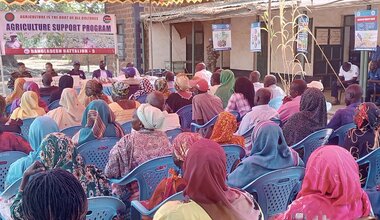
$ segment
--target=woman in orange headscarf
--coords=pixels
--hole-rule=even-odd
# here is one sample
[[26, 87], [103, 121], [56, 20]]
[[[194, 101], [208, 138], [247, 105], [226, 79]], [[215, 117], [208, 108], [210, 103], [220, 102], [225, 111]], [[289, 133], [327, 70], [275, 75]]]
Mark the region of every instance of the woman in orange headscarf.
[[26, 80], [22, 78], [17, 78], [15, 81], [14, 87], [14, 91], [8, 96], [7, 96], [5, 100], [7, 105], [11, 104], [14, 100], [19, 99], [20, 99], [24, 92], [23, 87]]
[[214, 126], [212, 134], [210, 138], [212, 140], [220, 144], [236, 144], [241, 146], [245, 146], [245, 141], [243, 137], [239, 135], [234, 135], [238, 127], [237, 121], [236, 117], [232, 114], [228, 112], [221, 112], [219, 115], [217, 120]]

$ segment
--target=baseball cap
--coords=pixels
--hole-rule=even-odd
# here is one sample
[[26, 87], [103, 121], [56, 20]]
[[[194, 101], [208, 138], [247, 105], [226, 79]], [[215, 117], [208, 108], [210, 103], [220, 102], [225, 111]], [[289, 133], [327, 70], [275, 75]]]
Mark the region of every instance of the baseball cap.
[[199, 91], [203, 92], [207, 92], [209, 88], [208, 83], [205, 79], [201, 78], [197, 78], [199, 79], [192, 80], [192, 82], [190, 83], [193, 88], [197, 88]]
[[79, 61], [75, 61], [74, 60], [73, 65], [80, 65], [80, 62]]

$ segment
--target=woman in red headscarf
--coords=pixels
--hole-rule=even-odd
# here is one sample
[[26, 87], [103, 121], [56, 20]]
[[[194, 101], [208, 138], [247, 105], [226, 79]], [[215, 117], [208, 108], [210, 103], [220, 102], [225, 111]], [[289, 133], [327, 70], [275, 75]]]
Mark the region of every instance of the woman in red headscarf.
[[349, 152], [343, 148], [338, 146], [330, 145], [321, 147], [314, 152], [309, 159], [307, 165], [301, 191], [297, 194], [297, 199], [290, 205], [288, 210], [283, 214], [274, 218], [280, 220], [305, 219], [356, 219], [370, 215], [370, 202], [367, 195], [363, 190], [360, 183], [358, 166], [356, 162]]
[[221, 146], [215, 142], [207, 139], [201, 139], [193, 144], [188, 151], [184, 164], [184, 178], [187, 183], [184, 193], [189, 199], [188, 201], [174, 201], [164, 204], [155, 214], [154, 219], [160, 220], [169, 219], [196, 220], [194, 219], [211, 220], [250, 220], [263, 219], [259, 207], [250, 194], [235, 189], [229, 188], [226, 184], [226, 156]]

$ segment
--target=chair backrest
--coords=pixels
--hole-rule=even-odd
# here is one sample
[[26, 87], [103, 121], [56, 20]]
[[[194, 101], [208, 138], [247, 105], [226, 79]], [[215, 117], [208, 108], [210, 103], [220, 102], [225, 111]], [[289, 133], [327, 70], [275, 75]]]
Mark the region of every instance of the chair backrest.
[[363, 165], [368, 163], [368, 172], [365, 185], [364, 188], [367, 189], [373, 188], [378, 185], [380, 184], [380, 148], [379, 148], [374, 151], [373, 151], [364, 157], [357, 160], [358, 165]]
[[29, 129], [32, 123], [35, 119], [36, 118], [30, 118], [28, 119], [24, 119], [23, 121], [23, 125], [19, 128], [21, 128], [21, 134], [26, 140], [30, 140], [28, 138], [29, 133]]
[[231, 173], [233, 168], [234, 168], [234, 165], [238, 165], [237, 164], [245, 155], [245, 151], [241, 146], [232, 144], [230, 145], [222, 145], [223, 148], [225, 152], [227, 160], [227, 164], [226, 168], [227, 174]]
[[239, 112], [237, 111], [231, 111], [230, 113], [234, 115], [236, 118], [238, 122], [240, 122], [242, 118]]
[[269, 103], [268, 103], [270, 107], [271, 107], [277, 110], [280, 108], [283, 102], [282, 99], [283, 101], [283, 97], [278, 97], [271, 99]]
[[142, 95], [138, 97], [136, 101], [137, 101], [142, 104], [145, 103], [146, 103], [147, 95], [147, 94], [143, 95]]
[[105, 138], [97, 140], [93, 140], [85, 143], [79, 146], [78, 149], [78, 153], [83, 157], [85, 165], [94, 165], [98, 168], [104, 170], [105, 167], [108, 161], [109, 153], [112, 148], [120, 139], [121, 138], [111, 137], [105, 137]]
[[281, 213], [287, 210], [287, 206], [291, 203], [295, 196], [298, 192], [301, 186], [301, 182], [303, 178], [305, 169], [301, 167], [293, 167], [291, 168], [281, 169], [270, 172], [259, 177], [243, 188], [243, 189], [253, 195], [257, 195], [257, 200], [263, 212], [265, 219], [276, 214]]
[[2, 192], [3, 191], [5, 187], [4, 186], [5, 179], [8, 173], [9, 168], [11, 164], [17, 160], [22, 157], [27, 156], [25, 153], [17, 151], [6, 151], [8, 152], [4, 152], [0, 153], [0, 192]]
[[41, 98], [45, 103], [49, 103], [50, 96], [41, 96]]
[[162, 157], [159, 157], [148, 161], [140, 165], [134, 169], [126, 176], [120, 179], [111, 179], [110, 181], [119, 185], [125, 185], [134, 181], [137, 181], [139, 186], [140, 200], [145, 200], [149, 199], [152, 195], [157, 186], [162, 180], [168, 176], [168, 172], [170, 168], [177, 168], [173, 161], [172, 156], [166, 156]]
[[63, 133], [67, 136], [71, 138], [83, 127], [81, 126], [71, 126], [73, 127], [68, 127], [62, 130], [61, 133]]
[[11, 114], [11, 104], [8, 104], [5, 109], [6, 114], [9, 115]]
[[183, 129], [190, 129], [190, 127], [192, 120], [192, 105], [186, 105], [181, 108], [176, 112], [179, 116], [181, 127]]
[[49, 112], [50, 111], [56, 108], [60, 107], [60, 103], [59, 105], [60, 100], [56, 100], [52, 102], [48, 105]]
[[123, 128], [125, 134], [127, 134], [131, 133], [132, 127], [132, 123], [133, 122], [130, 121], [126, 122], [120, 126]]
[[171, 142], [183, 131], [179, 128], [175, 129], [174, 129], [166, 131], [166, 134], [170, 142]]
[[23, 178], [20, 178], [14, 182], [9, 186], [0, 194], [0, 198], [5, 199], [3, 200], [8, 200], [14, 197], [18, 193], [20, 185], [21, 185], [22, 179]]
[[126, 212], [126, 208], [124, 203], [119, 199], [115, 197], [109, 196], [101, 196], [97, 197], [93, 197], [88, 199], [88, 211], [86, 216], [86, 220], [111, 220], [116, 216], [117, 216], [118, 211], [121, 212], [125, 213]]
[[191, 126], [191, 132], [196, 132], [200, 129], [203, 129], [208, 128], [214, 125], [215, 124], [217, 119], [219, 115], [215, 115], [214, 117], [207, 122], [205, 124], [201, 125], [195, 123], [191, 123], [190, 128]]
[[331, 135], [329, 139], [329, 141], [333, 141], [332, 140], [337, 138], [338, 140], [338, 144], [339, 146], [343, 146], [344, 142], [344, 140], [349, 130], [356, 127], [357, 126], [353, 123], [349, 123], [349, 124], [344, 125], [335, 130]]
[[324, 145], [328, 142], [329, 138], [333, 131], [332, 129], [323, 129], [318, 131], [317, 131], [309, 135], [305, 138], [296, 144], [291, 147], [295, 150], [298, 150], [303, 149], [304, 151], [303, 158], [302, 158], [305, 164], [307, 163], [308, 159], [312, 153], [313, 152], [319, 147]]

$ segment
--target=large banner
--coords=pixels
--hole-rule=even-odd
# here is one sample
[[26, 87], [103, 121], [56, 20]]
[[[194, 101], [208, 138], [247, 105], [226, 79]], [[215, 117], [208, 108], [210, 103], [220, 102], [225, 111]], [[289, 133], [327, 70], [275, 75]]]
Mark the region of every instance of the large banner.
[[376, 10], [360, 10], [355, 13], [355, 50], [376, 50], [378, 33], [378, 11]]
[[1, 54], [6, 55], [41, 54], [115, 54], [117, 45], [116, 40], [116, 22], [115, 15], [107, 14], [78, 14], [56, 13], [15, 12], [0, 12], [0, 36]]
[[230, 24], [213, 24], [212, 27], [213, 42], [213, 46], [214, 50], [218, 51], [231, 50], [231, 31]]
[[302, 16], [298, 18], [298, 25], [297, 44], [297, 52], [300, 52], [307, 53], [308, 43], [308, 34], [309, 18], [306, 16]]
[[251, 52], [261, 52], [261, 24], [260, 22], [256, 22], [251, 24], [251, 33], [250, 48]]

